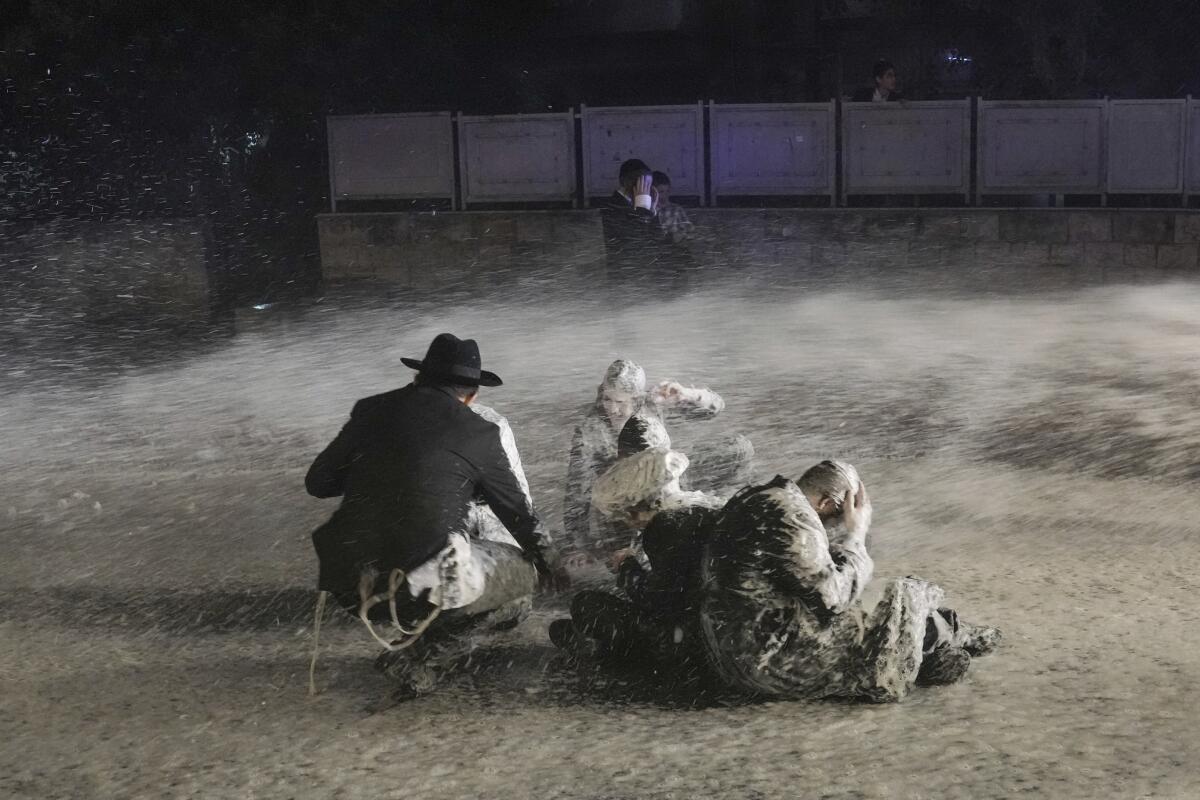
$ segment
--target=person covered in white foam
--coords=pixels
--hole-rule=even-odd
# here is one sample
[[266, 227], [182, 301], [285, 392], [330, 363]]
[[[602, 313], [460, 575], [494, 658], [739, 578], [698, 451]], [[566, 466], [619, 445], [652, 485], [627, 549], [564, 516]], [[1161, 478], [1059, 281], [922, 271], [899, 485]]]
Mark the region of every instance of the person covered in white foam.
[[[596, 399], [575, 431], [570, 452], [564, 506], [565, 545], [569, 561], [576, 565], [590, 558], [606, 559], [607, 532], [604, 525], [597, 525], [591, 506], [593, 485], [618, 459], [618, 436], [628, 420], [635, 416], [657, 421], [666, 435], [665, 418], [669, 415], [695, 420], [710, 419], [720, 414], [726, 405], [720, 395], [708, 388], [687, 386], [673, 380], [664, 380], [648, 391], [645, 373], [641, 366], [627, 359], [618, 359], [609, 366], [597, 391]], [[690, 487], [714, 493], [745, 484], [753, 458], [753, 447], [743, 435], [700, 444], [692, 458], [693, 468], [689, 474]]]
[[616, 591], [585, 590], [576, 594], [571, 603], [571, 618], [553, 621], [550, 630], [551, 642], [576, 656], [586, 653], [598, 659], [689, 680], [698, 675], [702, 659], [696, 619], [700, 563], [704, 539], [723, 503], [719, 497], [704, 492], [684, 489], [681, 484], [690, 463], [686, 455], [672, 449], [659, 422], [632, 416], [618, 437], [622, 452], [617, 462], [594, 483], [593, 504], [597, 512], [633, 534], [626, 547], [613, 550], [608, 565], [618, 574]]
[[954, 612], [939, 607], [945, 592], [934, 584], [912, 577], [887, 580], [875, 609], [864, 608], [861, 597], [875, 570], [865, 542], [873, 511], [865, 486], [853, 466], [842, 462], [824, 461], [807, 471], [796, 483], [780, 476], [765, 485], [748, 487], [728, 501], [706, 545], [702, 580], [705, 588], [699, 614], [702, 637], [710, 663], [726, 686], [756, 696], [787, 698], [840, 698], [882, 702], [902, 700], [914, 686], [952, 683], [964, 677], [973, 656], [991, 651], [1000, 638], [999, 630], [963, 624]]

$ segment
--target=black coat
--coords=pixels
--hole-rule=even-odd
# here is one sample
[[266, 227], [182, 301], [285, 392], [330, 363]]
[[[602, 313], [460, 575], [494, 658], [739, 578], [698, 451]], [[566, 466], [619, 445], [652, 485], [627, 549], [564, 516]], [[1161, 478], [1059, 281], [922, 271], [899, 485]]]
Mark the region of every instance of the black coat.
[[486, 501], [541, 572], [546, 570], [551, 545], [508, 462], [497, 426], [479, 416], [446, 390], [414, 385], [357, 401], [346, 425], [331, 444], [315, 459], [306, 476], [307, 492], [319, 498], [343, 496], [342, 504], [328, 522], [315, 531], [312, 538], [320, 561], [319, 588], [343, 597], [356, 593], [361, 571], [369, 566], [386, 575], [393, 567], [408, 571], [427, 561], [446, 546], [450, 531], [464, 530], [470, 502], [477, 497]]
[[[868, 87], [864, 87], [854, 91], [851, 96], [851, 102], [872, 102], [874, 98], [875, 87], [872, 86]], [[898, 90], [889, 94], [886, 102], [897, 102], [905, 99]]]
[[675, 616], [698, 611], [699, 595], [702, 590], [702, 564], [706, 546], [713, 533], [721, 511], [702, 507], [690, 507], [659, 512], [642, 533], [642, 545], [651, 569], [646, 572], [633, 557], [622, 562], [617, 583], [638, 607], [661, 616]]
[[617, 191], [600, 208], [609, 280], [616, 285], [631, 288], [663, 288], [678, 287], [696, 265], [690, 253], [683, 246], [673, 243], [653, 211], [634, 207], [631, 201]]

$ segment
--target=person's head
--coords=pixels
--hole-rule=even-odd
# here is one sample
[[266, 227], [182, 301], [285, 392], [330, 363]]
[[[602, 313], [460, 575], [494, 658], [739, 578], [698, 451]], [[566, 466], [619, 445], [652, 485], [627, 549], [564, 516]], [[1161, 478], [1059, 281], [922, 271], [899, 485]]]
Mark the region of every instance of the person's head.
[[671, 186], [670, 178], [666, 173], [659, 171], [652, 172], [652, 185], [658, 194], [660, 204], [665, 201], [669, 201]]
[[882, 59], [874, 63], [873, 71], [876, 88], [882, 92], [889, 94], [896, 91], [897, 81], [896, 69], [893, 63], [885, 59]]
[[640, 529], [649, 524], [656, 514], [667, 508], [677, 507], [685, 495], [679, 484], [680, 477], [687, 469], [689, 461], [685, 454], [663, 448], [651, 448], [620, 459], [595, 481], [592, 494], [592, 506], [608, 518], [624, 522]]
[[797, 484], [818, 514], [822, 523], [841, 514], [846, 492], [856, 493], [863, 484], [854, 466], [844, 462], [827, 460], [812, 467], [803, 474]]
[[645, 371], [634, 362], [619, 358], [609, 366], [598, 390], [597, 406], [614, 431], [619, 431], [641, 406], [645, 396]]
[[638, 180], [643, 176], [652, 174], [650, 169], [642, 160], [634, 158], [624, 161], [619, 168], [619, 184], [621, 189], [631, 196], [633, 195], [633, 190]]
[[633, 414], [621, 429], [618, 439], [618, 458], [623, 458], [653, 448], [670, 449], [671, 441], [664, 425], [659, 419], [638, 414]]
[[440, 389], [449, 393], [466, 405], [470, 405], [476, 398], [478, 394], [478, 386], [455, 383], [438, 377], [419, 372], [414, 378], [414, 384], [420, 386]]
[[499, 376], [481, 368], [481, 358], [477, 342], [472, 339], [460, 339], [452, 334], [442, 333], [433, 339], [423, 359], [401, 358], [402, 363], [418, 372], [414, 382], [418, 386], [439, 388], [448, 392], [466, 404], [470, 404], [475, 398], [479, 386], [500, 386], [502, 382]]

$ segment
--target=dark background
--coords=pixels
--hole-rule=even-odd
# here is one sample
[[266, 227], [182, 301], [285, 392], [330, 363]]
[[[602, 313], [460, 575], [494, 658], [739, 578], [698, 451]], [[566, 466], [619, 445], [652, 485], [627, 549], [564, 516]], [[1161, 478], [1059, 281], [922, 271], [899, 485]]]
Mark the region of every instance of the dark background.
[[17, 227], [56, 217], [93, 219], [204, 216], [211, 221], [215, 254], [233, 295], [262, 298], [316, 279], [315, 213], [328, 209], [323, 120], [326, 114], [444, 110], [480, 113], [562, 110], [572, 106], [683, 103], [712, 99], [729, 102], [825, 101], [871, 83], [870, 64], [882, 55], [897, 63], [902, 89], [911, 100], [982, 95], [990, 99], [1046, 99], [1103, 97], [1175, 97], [1200, 92], [1200, 4], [1193, 0], [796, 0], [605, 0], [448, 0], [444, 2], [334, 2], [330, 0], [251, 0], [239, 3], [157, 2], [150, 0], [0, 0], [0, 220]]

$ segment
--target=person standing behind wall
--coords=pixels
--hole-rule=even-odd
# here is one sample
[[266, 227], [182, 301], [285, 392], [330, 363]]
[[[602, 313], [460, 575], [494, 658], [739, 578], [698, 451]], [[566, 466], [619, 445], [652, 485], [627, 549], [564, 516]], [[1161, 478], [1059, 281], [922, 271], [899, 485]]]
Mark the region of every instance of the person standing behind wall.
[[854, 102], [887, 102], [900, 101], [905, 99], [897, 89], [898, 80], [895, 65], [887, 59], [881, 59], [875, 62], [873, 69], [874, 81], [873, 86], [860, 88], [853, 93], [850, 99]]
[[664, 232], [655, 213], [655, 201], [651, 170], [641, 159], [629, 159], [621, 164], [618, 177], [619, 186], [601, 207], [601, 215], [609, 280], [618, 282], [634, 280], [645, 272], [647, 265], [652, 265], [659, 259]]
[[659, 223], [665, 234], [675, 245], [691, 238], [694, 226], [683, 207], [675, 204], [670, 200], [671, 182], [669, 177], [666, 173], [655, 170], [652, 174], [652, 188], [657, 194], [657, 205], [655, 210]]

